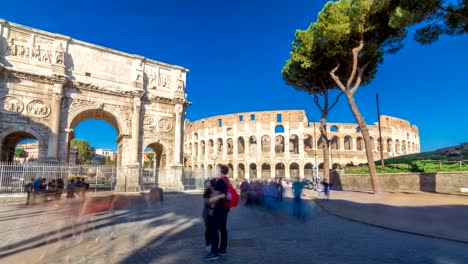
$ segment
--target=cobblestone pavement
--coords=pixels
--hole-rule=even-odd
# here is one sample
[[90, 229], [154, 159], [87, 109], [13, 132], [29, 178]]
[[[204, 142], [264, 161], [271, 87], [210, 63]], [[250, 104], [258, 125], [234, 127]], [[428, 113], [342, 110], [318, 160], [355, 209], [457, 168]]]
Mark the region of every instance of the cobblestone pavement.
[[[204, 226], [200, 218], [202, 198], [200, 194], [166, 194], [164, 204], [149, 207], [144, 199], [132, 199], [128, 202], [117, 202], [112, 212], [106, 211], [108, 201], [104, 198], [88, 200], [84, 206], [81, 200], [53, 202], [41, 206], [27, 207], [17, 204], [0, 205], [0, 263], [208, 263], [201, 258], [206, 254], [203, 239]], [[227, 255], [210, 262], [215, 263], [370, 263], [465, 263], [468, 258], [468, 245], [460, 243], [397, 232], [370, 226], [330, 215], [323, 211], [311, 201], [306, 201], [306, 217], [298, 220], [291, 215], [291, 200], [285, 200], [279, 210], [270, 210], [240, 206], [230, 213], [228, 221], [229, 239]]]

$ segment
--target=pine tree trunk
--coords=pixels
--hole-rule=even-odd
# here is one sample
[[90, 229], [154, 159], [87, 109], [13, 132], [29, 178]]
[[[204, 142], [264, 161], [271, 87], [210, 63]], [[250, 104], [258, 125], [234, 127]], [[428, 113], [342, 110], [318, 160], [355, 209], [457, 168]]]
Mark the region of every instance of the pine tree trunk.
[[352, 94], [346, 93], [346, 97], [351, 110], [354, 115], [356, 120], [359, 125], [364, 141], [367, 159], [368, 161], [369, 171], [371, 179], [374, 194], [375, 193], [379, 193], [380, 191], [379, 179], [378, 178], [374, 160], [373, 151], [368, 128], [366, 123], [357, 106]]
[[329, 152], [330, 154], [329, 148], [329, 144], [327, 135], [326, 122], [326, 116], [321, 115], [323, 116], [320, 120], [320, 131], [321, 139], [323, 146], [322, 148], [323, 152], [323, 179], [329, 182], [330, 161], [330, 157]]

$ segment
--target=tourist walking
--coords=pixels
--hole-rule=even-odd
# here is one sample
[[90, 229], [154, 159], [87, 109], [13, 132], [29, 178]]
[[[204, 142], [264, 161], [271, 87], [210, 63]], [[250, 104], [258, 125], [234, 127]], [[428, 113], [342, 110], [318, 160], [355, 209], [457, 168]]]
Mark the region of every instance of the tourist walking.
[[293, 199], [293, 215], [299, 218], [303, 217], [302, 206], [302, 202], [301, 197], [304, 185], [304, 183], [299, 181], [295, 181], [292, 185], [292, 190], [294, 198]]
[[227, 166], [221, 164], [220, 171], [221, 175], [215, 179], [215, 183], [213, 187], [213, 193], [209, 199], [209, 203], [214, 205], [213, 215], [211, 219], [214, 220], [208, 225], [210, 226], [211, 246], [211, 251], [203, 258], [206, 260], [210, 260], [217, 259], [219, 255], [225, 255], [227, 252], [227, 246], [228, 234], [226, 226], [228, 214], [230, 209], [225, 205], [226, 196], [229, 201], [230, 197], [227, 196], [229, 181], [226, 176], [229, 170]]
[[205, 190], [203, 196], [203, 207], [202, 216], [205, 226], [205, 243], [207, 251], [210, 252], [211, 250], [211, 244], [210, 225], [212, 225], [212, 220], [214, 206], [213, 208], [209, 201], [209, 200], [213, 192], [213, 187], [215, 183], [216, 179], [212, 179], [210, 180], [206, 180], [205, 183]]

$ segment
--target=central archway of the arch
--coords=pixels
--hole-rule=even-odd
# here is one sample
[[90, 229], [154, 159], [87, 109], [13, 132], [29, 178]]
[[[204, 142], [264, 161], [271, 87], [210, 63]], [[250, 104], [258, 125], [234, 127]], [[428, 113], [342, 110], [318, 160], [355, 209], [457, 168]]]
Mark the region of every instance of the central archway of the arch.
[[[176, 150], [177, 144], [175, 140], [181, 131], [176, 132], [181, 127], [168, 122], [177, 121], [155, 115], [152, 118], [138, 118], [145, 115], [144, 111], [139, 112], [140, 108], [136, 107], [132, 108], [117, 107], [111, 104], [97, 105], [92, 103], [78, 102], [79, 107], [70, 110], [63, 122], [64, 134], [60, 136], [59, 153], [60, 162], [68, 162], [68, 158], [70, 146], [70, 142], [74, 137], [74, 129], [80, 122], [90, 119], [95, 119], [102, 120], [112, 125], [117, 132], [118, 136], [116, 140], [118, 146], [116, 170], [116, 182], [114, 191], [119, 192], [138, 192], [153, 187], [160, 187], [167, 190], [183, 190], [182, 177], [183, 168], [176, 156]], [[145, 171], [144, 160], [144, 151], [146, 147], [152, 148], [156, 154], [158, 170], [153, 176], [158, 178], [154, 180], [155, 185], [150, 187], [145, 185], [143, 189]], [[153, 126], [147, 126], [148, 120], [149, 119], [153, 122], [155, 118], [165, 125], [158, 128], [167, 130], [162, 133]]]

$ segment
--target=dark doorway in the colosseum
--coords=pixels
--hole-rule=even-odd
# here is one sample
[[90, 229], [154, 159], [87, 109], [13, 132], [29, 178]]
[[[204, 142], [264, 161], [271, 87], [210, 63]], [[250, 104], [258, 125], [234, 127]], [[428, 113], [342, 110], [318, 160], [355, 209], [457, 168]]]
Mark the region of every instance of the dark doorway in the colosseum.
[[196, 141], [194, 144], [194, 153], [193, 153], [195, 157], [198, 157], [198, 152], [199, 154], [198, 149], [198, 144]]
[[263, 163], [261, 169], [261, 178], [263, 179], [267, 179], [271, 178], [271, 169], [270, 164], [266, 163]]
[[335, 136], [334, 136], [331, 141], [331, 149], [336, 150], [338, 150], [340, 146], [339, 145], [339, 137]]
[[352, 145], [352, 138], [350, 136], [346, 136], [344, 139], [344, 149], [347, 150], [352, 150], [353, 146]]
[[238, 140], [237, 145], [238, 143], [238, 154], [244, 154], [245, 150], [245, 142], [243, 137], [239, 137]]
[[238, 169], [237, 178], [240, 179], [245, 179], [245, 165], [241, 163], [239, 164], [238, 165]]
[[295, 154], [299, 154], [299, 137], [296, 135], [291, 135], [289, 141], [289, 145], [290, 153]]
[[280, 135], [278, 135], [277, 137], [276, 135], [275, 142], [275, 153], [279, 154], [284, 153], [284, 137]]
[[257, 177], [257, 165], [255, 163], [251, 163], [249, 166], [249, 175], [250, 179], [256, 179]]
[[304, 166], [304, 176], [307, 178], [311, 178], [313, 175], [313, 164], [311, 163], [306, 163]]
[[313, 137], [310, 135], [306, 134], [304, 137], [304, 152], [308, 153], [306, 154], [312, 153], [313, 147]]
[[269, 153], [271, 148], [270, 139], [271, 138], [267, 135], [264, 135], [262, 138], [261, 142], [261, 146], [262, 152], [267, 153]]
[[358, 137], [356, 141], [356, 149], [359, 150], [363, 150], [364, 148], [364, 142], [362, 137]]
[[285, 166], [284, 164], [280, 162], [275, 165], [275, 177], [278, 178], [284, 178], [285, 176]]
[[299, 166], [296, 162], [290, 164], [290, 177], [292, 180], [296, 180], [296, 181], [300, 179], [300, 175]]
[[218, 138], [217, 141], [217, 148], [216, 153], [217, 153], [216, 157], [222, 157], [223, 145], [223, 140], [220, 138]]
[[226, 142], [227, 146], [227, 153], [228, 155], [232, 155], [233, 153], [233, 142], [232, 138], [228, 138]]
[[388, 139], [387, 140], [387, 152], [392, 152], [392, 147], [393, 143], [391, 138], [390, 138]]
[[208, 146], [207, 151], [208, 159], [213, 158], [214, 150], [214, 143], [212, 139], [211, 139], [209, 140], [208, 141]]
[[226, 175], [230, 178], [233, 178], [234, 174], [233, 172], [234, 170], [233, 164], [230, 163], [228, 164], [227, 165], [229, 169], [228, 175]]
[[200, 143], [201, 153], [202, 160], [204, 160], [206, 148], [205, 141], [202, 140]]
[[318, 140], [317, 144], [318, 148], [319, 149], [323, 149], [324, 147], [323, 141], [321, 136]]

